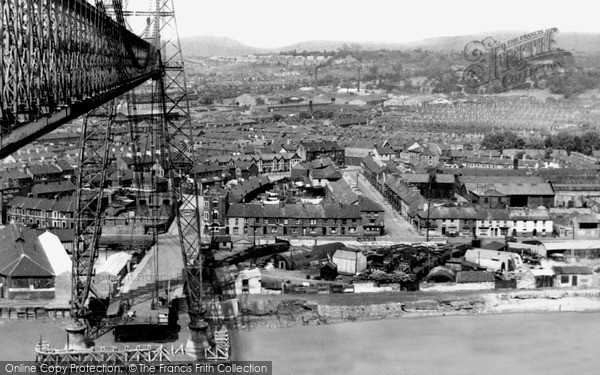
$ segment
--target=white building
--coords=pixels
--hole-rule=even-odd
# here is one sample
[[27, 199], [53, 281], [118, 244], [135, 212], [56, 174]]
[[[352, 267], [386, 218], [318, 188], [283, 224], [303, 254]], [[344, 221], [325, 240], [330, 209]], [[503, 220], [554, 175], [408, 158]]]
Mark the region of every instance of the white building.
[[554, 287], [591, 287], [593, 280], [592, 275], [592, 271], [589, 267], [581, 266], [554, 266], [553, 269], [555, 276]]
[[485, 268], [490, 271], [513, 271], [524, 265], [520, 256], [515, 253], [481, 249], [472, 249], [466, 251], [465, 256], [466, 261], [477, 264], [480, 266]]
[[367, 261], [366, 256], [359, 251], [343, 250], [337, 250], [334, 254], [332, 260], [337, 266], [337, 270], [339, 274], [348, 275], [355, 275], [361, 272], [367, 268]]
[[235, 281], [235, 289], [236, 295], [249, 294], [260, 294], [262, 289], [261, 278], [261, 274], [257, 267], [250, 269], [246, 269], [239, 271]]

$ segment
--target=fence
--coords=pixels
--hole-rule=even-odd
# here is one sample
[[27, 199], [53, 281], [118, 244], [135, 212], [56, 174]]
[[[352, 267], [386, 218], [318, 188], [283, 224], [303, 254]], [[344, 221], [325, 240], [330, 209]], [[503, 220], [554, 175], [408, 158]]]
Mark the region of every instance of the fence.
[[300, 285], [282, 284], [282, 294], [324, 294], [347, 293], [354, 293], [354, 286], [345, 284], [336, 284]]

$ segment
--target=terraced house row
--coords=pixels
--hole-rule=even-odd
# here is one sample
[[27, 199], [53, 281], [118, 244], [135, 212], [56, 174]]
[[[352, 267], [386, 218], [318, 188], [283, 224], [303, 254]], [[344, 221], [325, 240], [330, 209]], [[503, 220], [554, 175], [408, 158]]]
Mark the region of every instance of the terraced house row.
[[232, 204], [229, 208], [227, 214], [227, 225], [230, 235], [263, 236], [289, 236], [293, 237], [304, 236], [353, 236], [357, 237], [382, 235], [384, 227], [384, 210], [377, 204], [362, 196], [356, 204], [327, 203], [321, 204]]

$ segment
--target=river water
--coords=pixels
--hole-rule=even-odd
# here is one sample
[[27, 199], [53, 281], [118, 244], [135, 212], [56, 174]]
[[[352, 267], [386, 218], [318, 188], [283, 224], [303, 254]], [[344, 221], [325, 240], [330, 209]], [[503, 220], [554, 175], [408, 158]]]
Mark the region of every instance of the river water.
[[[598, 342], [600, 335], [600, 313], [537, 313], [392, 319], [385, 320], [328, 325], [232, 332], [234, 360], [273, 361], [273, 374], [515, 374], [578, 374], [598, 373], [600, 362]], [[41, 335], [57, 348], [65, 343], [65, 322], [0, 321], [0, 360], [33, 360], [33, 346]]]
[[234, 333], [234, 351], [239, 354], [236, 359], [273, 361], [274, 374], [495, 374], [577, 374], [598, 373], [600, 366], [600, 313], [528, 313], [476, 316], [460, 316], [395, 319], [282, 329], [243, 331]]

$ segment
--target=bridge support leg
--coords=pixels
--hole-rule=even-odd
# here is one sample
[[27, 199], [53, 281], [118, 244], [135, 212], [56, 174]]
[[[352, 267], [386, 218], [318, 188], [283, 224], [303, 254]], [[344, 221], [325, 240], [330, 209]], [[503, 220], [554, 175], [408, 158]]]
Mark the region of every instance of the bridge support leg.
[[76, 322], [66, 327], [67, 335], [67, 343], [65, 348], [68, 350], [80, 350], [89, 348], [85, 333], [87, 328], [86, 325], [80, 322]]
[[208, 329], [209, 327], [206, 321], [201, 320], [195, 323], [190, 323], [189, 327], [190, 331], [190, 336], [186, 344], [185, 351], [187, 355], [191, 357], [195, 360], [199, 360], [205, 358], [205, 349], [209, 349], [210, 345], [208, 341]]

